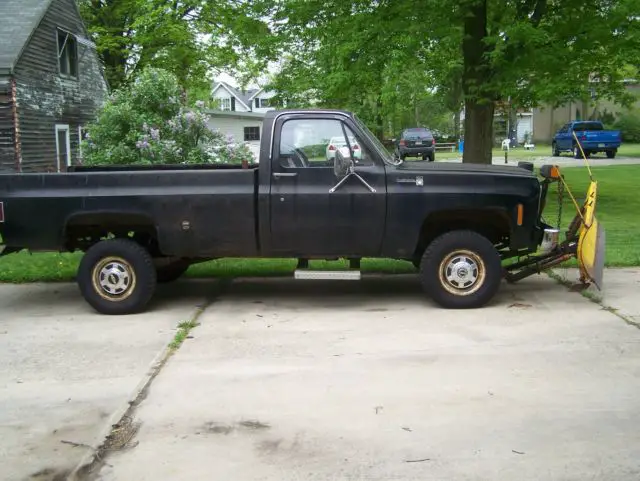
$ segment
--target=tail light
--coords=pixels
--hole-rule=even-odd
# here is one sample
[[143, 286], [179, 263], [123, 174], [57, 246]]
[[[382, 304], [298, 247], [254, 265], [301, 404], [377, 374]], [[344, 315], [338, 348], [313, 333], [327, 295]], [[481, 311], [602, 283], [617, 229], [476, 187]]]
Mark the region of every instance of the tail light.
[[435, 139], [432, 139], [432, 146], [435, 146], [436, 142]]
[[336, 149], [337, 148], [333, 145], [330, 145], [329, 147], [329, 151], [335, 151]]
[[4, 203], [2, 202], [0, 202], [0, 223], [4, 223], [5, 219], [4, 212]]
[[586, 135], [582, 135], [580, 138], [581, 142], [582, 141], [588, 140], [587, 139]]
[[399, 143], [399, 145], [404, 146], [406, 143], [404, 139], [401, 139]]
[[355, 144], [353, 147], [353, 150], [359, 150], [359, 145]]

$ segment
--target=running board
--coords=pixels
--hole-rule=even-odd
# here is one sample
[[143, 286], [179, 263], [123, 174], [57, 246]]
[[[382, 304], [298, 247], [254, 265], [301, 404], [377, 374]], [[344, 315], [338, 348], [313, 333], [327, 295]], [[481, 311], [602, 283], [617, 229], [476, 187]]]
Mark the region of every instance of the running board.
[[361, 280], [361, 274], [360, 270], [340, 271], [326, 271], [318, 270], [296, 269], [294, 273], [294, 278], [304, 280]]

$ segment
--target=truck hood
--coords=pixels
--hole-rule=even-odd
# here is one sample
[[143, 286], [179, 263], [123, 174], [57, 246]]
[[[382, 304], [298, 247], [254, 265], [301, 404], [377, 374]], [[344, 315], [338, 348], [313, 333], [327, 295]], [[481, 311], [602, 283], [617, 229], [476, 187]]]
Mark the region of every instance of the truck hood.
[[515, 166], [508, 166], [477, 164], [466, 164], [450, 162], [406, 162], [397, 167], [397, 171], [408, 174], [415, 173], [417, 174], [430, 172], [447, 173], [456, 173], [477, 175], [502, 176], [511, 176], [531, 178], [536, 178], [535, 174], [523, 168]]

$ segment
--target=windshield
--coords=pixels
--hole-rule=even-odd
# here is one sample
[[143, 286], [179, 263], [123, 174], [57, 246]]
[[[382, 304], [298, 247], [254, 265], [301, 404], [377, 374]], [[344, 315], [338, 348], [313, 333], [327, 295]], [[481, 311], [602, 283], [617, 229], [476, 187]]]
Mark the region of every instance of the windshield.
[[354, 119], [363, 132], [367, 138], [373, 145], [378, 154], [381, 156], [383, 160], [386, 164], [393, 165], [393, 159], [390, 153], [379, 140], [367, 127], [355, 114]]

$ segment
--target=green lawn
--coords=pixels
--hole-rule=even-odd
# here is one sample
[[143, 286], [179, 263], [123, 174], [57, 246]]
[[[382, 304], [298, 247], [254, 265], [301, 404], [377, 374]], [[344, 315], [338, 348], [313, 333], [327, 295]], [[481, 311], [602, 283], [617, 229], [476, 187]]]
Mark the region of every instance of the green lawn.
[[[522, 160], [551, 155], [551, 148], [550, 144], [536, 144], [535, 150], [526, 150], [522, 148], [511, 149], [508, 154], [508, 160]], [[629, 157], [640, 158], [640, 144], [627, 144], [623, 143], [618, 151], [618, 155], [624, 157]], [[459, 158], [461, 154], [457, 152], [443, 151], [436, 151], [436, 160], [445, 159]], [[493, 157], [504, 157], [504, 151], [499, 148], [493, 148]], [[600, 153], [595, 155], [604, 158], [606, 154]], [[563, 155], [569, 155], [568, 153]]]
[[[607, 251], [606, 264], [610, 266], [640, 266], [640, 198], [637, 185], [640, 178], [640, 165], [617, 166], [593, 168], [594, 175], [599, 181], [599, 197], [597, 214], [606, 230]], [[66, 281], [73, 279], [80, 258], [80, 254], [56, 254], [50, 253], [32, 254], [22, 252], [0, 258], [0, 282]], [[287, 275], [292, 273], [295, 267], [295, 261], [286, 259], [222, 259], [192, 266], [186, 275], [193, 277], [226, 277]], [[414, 272], [413, 266], [406, 262], [382, 259], [364, 259], [362, 265], [363, 271], [393, 273]], [[585, 168], [571, 168], [564, 171], [565, 177], [576, 197], [582, 198], [586, 191], [588, 176]], [[554, 187], [550, 192], [545, 212], [547, 221], [555, 226], [556, 218], [557, 192]], [[563, 203], [563, 223], [566, 227], [575, 211], [567, 194]], [[346, 262], [330, 262], [319, 261], [312, 263], [312, 268], [323, 269], [346, 267]]]

